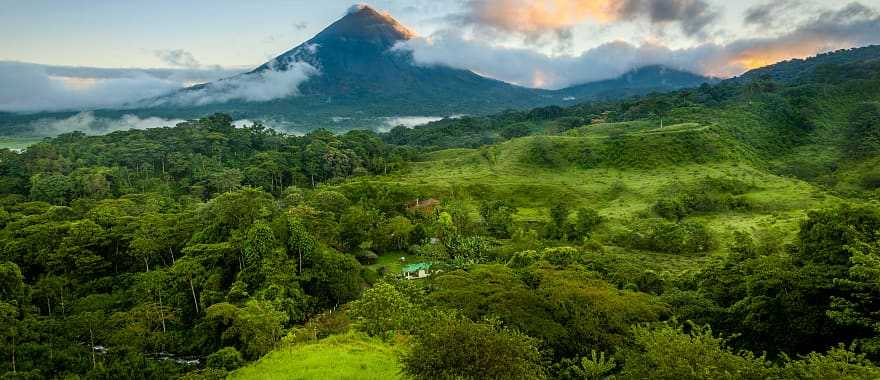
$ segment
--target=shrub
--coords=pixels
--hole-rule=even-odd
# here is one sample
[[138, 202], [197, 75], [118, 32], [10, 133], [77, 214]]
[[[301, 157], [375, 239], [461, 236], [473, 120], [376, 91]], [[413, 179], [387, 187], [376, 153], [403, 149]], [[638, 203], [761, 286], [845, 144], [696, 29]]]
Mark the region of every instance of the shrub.
[[739, 196], [750, 190], [751, 186], [735, 179], [721, 178], [707, 178], [695, 184], [684, 188], [674, 188], [667, 191], [668, 195], [658, 200], [653, 207], [653, 211], [661, 217], [672, 220], [680, 220], [692, 214], [699, 213], [706, 213], [748, 209], [750, 206], [747, 201]]
[[562, 267], [574, 264], [578, 262], [582, 255], [577, 249], [570, 247], [560, 247], [556, 248], [551, 248], [545, 249], [542, 253], [542, 257], [551, 264]]
[[405, 373], [417, 379], [544, 379], [546, 375], [541, 364], [542, 358], [537, 346], [537, 340], [520, 333], [501, 328], [493, 323], [477, 323], [461, 318], [449, 318], [434, 322], [427, 331], [415, 337], [412, 349], [402, 357]]
[[675, 223], [661, 220], [654, 220], [646, 223], [638, 224], [627, 230], [617, 234], [614, 238], [616, 244], [636, 249], [676, 254], [709, 252], [712, 248], [714, 241], [710, 233], [703, 224], [695, 222], [679, 222]]
[[382, 336], [388, 333], [401, 332], [407, 332], [414, 327], [416, 320], [417, 308], [407, 297], [392, 285], [384, 282], [364, 291], [361, 298], [349, 303], [349, 313], [355, 321], [357, 329], [372, 336]]
[[244, 360], [240, 352], [235, 347], [225, 347], [207, 356], [206, 363], [208, 367], [216, 369], [221, 369], [229, 371], [234, 370], [242, 366], [244, 362]]
[[870, 190], [874, 190], [880, 188], [880, 170], [875, 169], [876, 170], [863, 174], [861, 178], [861, 184], [865, 189]]
[[708, 380], [723, 379], [767, 379], [770, 371], [766, 366], [762, 357], [756, 357], [750, 353], [736, 353], [728, 347], [725, 340], [713, 335], [711, 329], [693, 326], [690, 333], [685, 333], [682, 327], [675, 327], [666, 325], [657, 328], [641, 327], [634, 328], [635, 348], [627, 351], [622, 377], [638, 379], [704, 379]]
[[526, 250], [514, 254], [510, 259], [507, 264], [509, 268], [519, 269], [524, 268], [529, 266], [538, 260], [539, 256], [537, 252], [533, 250]]
[[582, 207], [577, 209], [577, 216], [576, 221], [572, 229], [574, 237], [580, 239], [585, 239], [591, 236], [593, 232], [603, 221], [603, 219], [596, 210], [584, 207]]

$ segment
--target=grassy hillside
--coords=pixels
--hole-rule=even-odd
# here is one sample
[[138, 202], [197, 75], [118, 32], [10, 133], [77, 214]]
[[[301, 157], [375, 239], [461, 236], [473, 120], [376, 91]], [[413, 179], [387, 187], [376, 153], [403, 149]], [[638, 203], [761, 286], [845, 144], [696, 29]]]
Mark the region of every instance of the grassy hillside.
[[396, 350], [380, 340], [368, 338], [357, 334], [330, 336], [315, 343], [300, 344], [274, 351], [253, 364], [235, 371], [228, 377], [232, 380], [293, 379], [361, 380], [381, 380], [402, 378]]
[[[790, 239], [807, 210], [832, 206], [840, 202], [839, 198], [806, 181], [777, 175], [755, 163], [748, 151], [719, 131], [719, 127], [690, 123], [663, 127], [647, 122], [590, 125], [571, 130], [564, 136], [529, 136], [478, 149], [454, 149], [431, 152], [404, 172], [384, 177], [378, 181], [411, 186], [425, 194], [444, 199], [460, 199], [475, 209], [479, 201], [506, 200], [518, 209], [514, 218], [521, 224], [546, 222], [550, 205], [562, 199], [573, 209], [581, 206], [595, 209], [609, 221], [604, 237], [610, 241], [617, 229], [632, 225], [641, 219], [658, 217], [651, 212], [654, 204], [675, 188], [711, 178], [734, 180], [749, 185], [749, 190], [740, 196], [750, 205], [747, 210], [702, 213], [689, 218], [705, 223], [720, 240], [716, 253], [724, 250], [733, 231], [752, 231], [764, 229], [787, 231]], [[537, 148], [552, 157], [534, 162], [529, 153]], [[651, 260], [644, 265], [653, 266]]]

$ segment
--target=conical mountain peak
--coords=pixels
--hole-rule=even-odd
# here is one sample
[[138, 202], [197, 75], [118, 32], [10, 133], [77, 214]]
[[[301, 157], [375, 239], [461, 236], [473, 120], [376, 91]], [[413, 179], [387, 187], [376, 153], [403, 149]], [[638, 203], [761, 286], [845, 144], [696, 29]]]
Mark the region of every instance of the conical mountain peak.
[[351, 7], [345, 16], [331, 25], [316, 36], [311, 42], [318, 43], [329, 40], [352, 40], [376, 43], [382, 45], [392, 45], [400, 41], [412, 38], [415, 34], [388, 14], [379, 12], [367, 5], [360, 4]]

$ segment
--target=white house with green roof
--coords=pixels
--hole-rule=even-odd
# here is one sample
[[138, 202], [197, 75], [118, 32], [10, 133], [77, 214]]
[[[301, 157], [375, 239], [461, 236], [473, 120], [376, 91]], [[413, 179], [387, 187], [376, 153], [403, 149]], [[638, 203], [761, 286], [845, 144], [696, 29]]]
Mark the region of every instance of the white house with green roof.
[[434, 271], [431, 270], [432, 264], [425, 262], [420, 262], [407, 265], [402, 268], [402, 272], [405, 279], [409, 280], [420, 279], [425, 278], [430, 276]]

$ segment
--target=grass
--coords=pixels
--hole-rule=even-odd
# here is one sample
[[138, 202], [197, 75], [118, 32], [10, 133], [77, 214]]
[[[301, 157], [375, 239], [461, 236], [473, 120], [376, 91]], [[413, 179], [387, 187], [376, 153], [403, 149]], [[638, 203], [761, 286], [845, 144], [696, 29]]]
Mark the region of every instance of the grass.
[[[384, 267], [387, 269], [387, 273], [394, 275], [400, 274], [404, 265], [417, 262], [415, 257], [409, 257], [409, 255], [403, 252], [389, 252], [379, 256], [379, 257], [375, 263], [368, 267], [374, 270], [378, 270]], [[407, 261], [403, 264], [400, 259], [402, 257], [407, 257]]]
[[[791, 240], [807, 210], [832, 207], [840, 202], [840, 198], [802, 180], [776, 175], [747, 157], [722, 155], [709, 162], [677, 161], [673, 158], [666, 164], [652, 167], [602, 166], [585, 168], [577, 165], [548, 168], [527, 164], [523, 158], [531, 141], [536, 138], [531, 136], [511, 140], [496, 146], [480, 149], [457, 149], [431, 152], [404, 172], [365, 180], [391, 182], [415, 187], [424, 193], [441, 199], [458, 199], [476, 210], [481, 200], [504, 199], [516, 207], [515, 222], [525, 224], [548, 221], [550, 204], [563, 199], [573, 210], [581, 206], [596, 209], [605, 219], [609, 230], [625, 226], [636, 220], [654, 216], [651, 211], [654, 204], [672, 186], [697, 182], [708, 177], [737, 179], [750, 185], [754, 188], [744, 195], [752, 207], [745, 211], [720, 212], [696, 215], [688, 218], [704, 223], [718, 242], [717, 247], [709, 256], [724, 256], [735, 231], [756, 232], [762, 230], [784, 231], [786, 240]], [[708, 127], [695, 124], [670, 125], [659, 131], [655, 126], [642, 123], [629, 123], [618, 126], [628, 131], [632, 151], [660, 149], [656, 135], [661, 134], [668, 136], [683, 135], [698, 139], [707, 138]], [[647, 267], [675, 271], [695, 268], [706, 261], [693, 256], [678, 258], [658, 254], [619, 250], [608, 246], [615, 255], [630, 255], [631, 259], [644, 261]], [[601, 144], [615, 124], [602, 124], [586, 127], [568, 136], [547, 136], [552, 144]], [[399, 257], [388, 258], [380, 258], [389, 268]], [[663, 153], [650, 153], [655, 159]], [[687, 140], [677, 142], [686, 147]], [[662, 137], [664, 144], [672, 141]]]
[[332, 336], [314, 343], [301, 344], [273, 351], [258, 361], [236, 371], [228, 377], [233, 380], [285, 379], [370, 380], [402, 379], [397, 349], [379, 340], [352, 333], [343, 335]]

